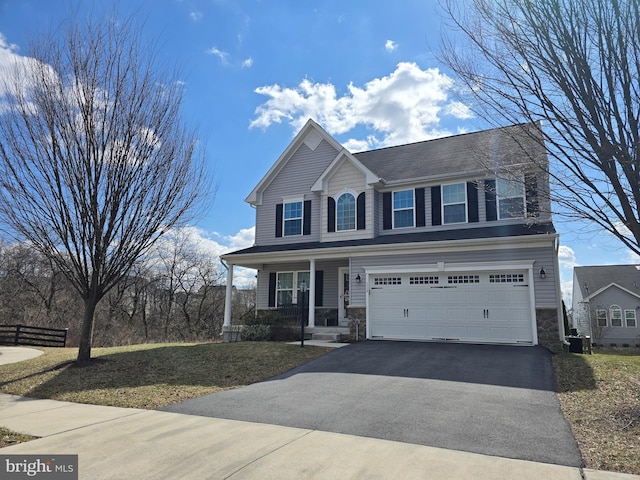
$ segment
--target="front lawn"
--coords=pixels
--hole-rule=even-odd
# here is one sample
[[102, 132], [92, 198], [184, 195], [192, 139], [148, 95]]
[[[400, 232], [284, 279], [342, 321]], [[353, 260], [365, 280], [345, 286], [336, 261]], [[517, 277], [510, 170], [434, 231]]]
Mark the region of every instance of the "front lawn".
[[571, 424], [587, 468], [636, 474], [640, 474], [640, 355], [636, 349], [626, 351], [600, 351], [592, 355], [564, 354], [554, 356], [554, 366], [556, 374], [558, 394], [563, 412]]
[[155, 409], [193, 397], [255, 383], [287, 371], [322, 355], [331, 349], [311, 346], [300, 347], [276, 342], [241, 342], [235, 343], [181, 344], [151, 344], [109, 348], [95, 348], [92, 352], [93, 360], [85, 365], [76, 365], [74, 361], [78, 349], [66, 348], [41, 348], [46, 354], [27, 361], [0, 366], [0, 392], [24, 396], [90, 404], [149, 409]]

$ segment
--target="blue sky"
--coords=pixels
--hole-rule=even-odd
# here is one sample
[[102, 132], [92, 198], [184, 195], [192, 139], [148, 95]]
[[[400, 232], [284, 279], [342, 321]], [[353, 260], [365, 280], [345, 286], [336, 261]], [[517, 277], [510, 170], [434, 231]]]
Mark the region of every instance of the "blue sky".
[[[443, 26], [437, 0], [404, 0], [392, 3], [384, 0], [323, 1], [301, 0], [197, 0], [116, 1], [122, 14], [136, 10], [146, 18], [146, 38], [157, 40], [162, 61], [179, 67], [186, 86], [184, 116], [200, 130], [218, 188], [213, 205], [189, 230], [200, 246], [217, 254], [252, 245], [254, 212], [244, 199], [310, 116], [338, 140], [353, 151], [376, 148], [482, 129], [484, 125], [455, 99], [456, 82], [436, 59]], [[28, 38], [68, 17], [73, 6], [109, 11], [113, 0], [91, 2], [60, 0], [0, 0], [0, 65], [24, 54]], [[561, 235], [561, 277], [564, 292], [569, 294], [573, 266], [638, 262], [637, 258], [604, 233], [556, 219], [556, 227]], [[253, 272], [235, 274], [240, 283], [253, 282]]]

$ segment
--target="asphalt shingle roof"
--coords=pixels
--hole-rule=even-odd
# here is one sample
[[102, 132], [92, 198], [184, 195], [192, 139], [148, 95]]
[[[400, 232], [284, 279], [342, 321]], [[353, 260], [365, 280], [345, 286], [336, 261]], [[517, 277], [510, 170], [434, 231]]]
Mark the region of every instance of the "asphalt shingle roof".
[[538, 161], [545, 158], [545, 151], [542, 144], [540, 125], [535, 122], [452, 136], [404, 145], [356, 153], [355, 158], [377, 175], [388, 182], [399, 181], [474, 171], [486, 170], [488, 166], [498, 165], [500, 166], [530, 163], [533, 155]]
[[387, 235], [364, 239], [356, 240], [325, 242], [309, 242], [280, 245], [260, 245], [233, 252], [233, 255], [253, 254], [286, 251], [295, 251], [328, 248], [373, 245], [392, 245], [412, 243], [461, 240], [491, 238], [500, 238], [513, 236], [555, 234], [555, 227], [550, 223], [528, 225], [524, 224], [500, 225], [463, 229]]
[[606, 266], [586, 266], [574, 267], [576, 278], [584, 298], [611, 284], [614, 283], [630, 291], [640, 295], [640, 265], [610, 265]]

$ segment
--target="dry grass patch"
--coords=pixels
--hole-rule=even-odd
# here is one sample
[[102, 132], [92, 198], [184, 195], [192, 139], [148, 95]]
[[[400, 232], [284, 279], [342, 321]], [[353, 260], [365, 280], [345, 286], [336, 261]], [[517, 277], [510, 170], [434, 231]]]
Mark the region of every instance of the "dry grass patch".
[[565, 416], [571, 424], [585, 462], [588, 468], [636, 474], [640, 474], [640, 355], [633, 351], [603, 351], [589, 355], [565, 354], [554, 356], [554, 363], [560, 401]]
[[0, 426], [0, 448], [9, 446], [29, 441], [38, 438], [28, 435], [14, 432], [4, 428]]
[[330, 349], [308, 346], [303, 348], [276, 342], [242, 342], [236, 343], [184, 344], [159, 344], [93, 349], [93, 360], [84, 365], [75, 365], [76, 349], [41, 348], [45, 355], [23, 362], [0, 366], [0, 392], [25, 396], [99, 405], [153, 409], [205, 394], [238, 387], [261, 381], [286, 371], [326, 353]]

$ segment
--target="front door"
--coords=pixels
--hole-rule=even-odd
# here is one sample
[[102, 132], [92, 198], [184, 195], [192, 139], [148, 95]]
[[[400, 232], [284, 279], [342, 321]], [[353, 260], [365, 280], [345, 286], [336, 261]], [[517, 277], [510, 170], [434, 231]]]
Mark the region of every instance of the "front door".
[[339, 289], [339, 309], [338, 316], [339, 326], [348, 326], [348, 314], [347, 309], [349, 305], [350, 285], [350, 276], [348, 267], [340, 267], [338, 271], [339, 279], [338, 283]]

